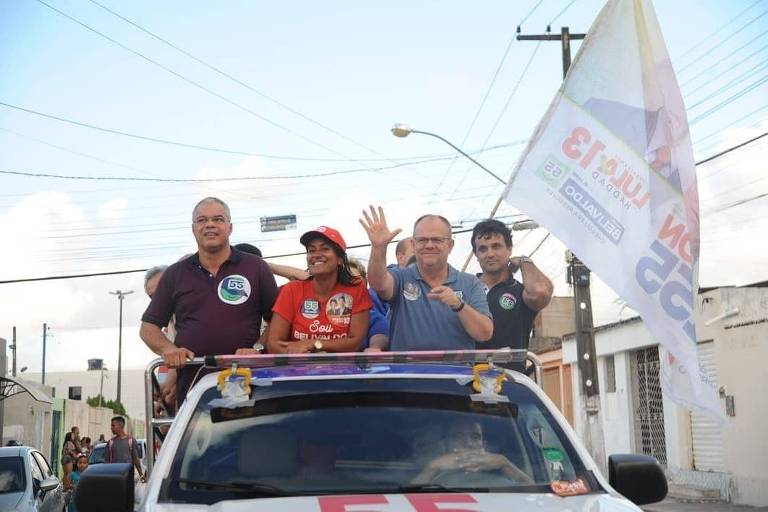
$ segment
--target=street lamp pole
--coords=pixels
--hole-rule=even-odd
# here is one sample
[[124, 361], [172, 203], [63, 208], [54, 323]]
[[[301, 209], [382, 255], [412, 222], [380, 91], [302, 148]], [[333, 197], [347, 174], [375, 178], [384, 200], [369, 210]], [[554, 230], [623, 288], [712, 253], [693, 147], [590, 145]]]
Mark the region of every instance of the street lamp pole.
[[[391, 130], [394, 135], [401, 138], [406, 137], [412, 133], [428, 135], [438, 139], [446, 143], [459, 153], [468, 159], [502, 184], [506, 185], [508, 183], [491, 171], [461, 149], [443, 137], [435, 133], [412, 129], [408, 125], [401, 123], [396, 123]], [[500, 195], [489, 215], [489, 218], [493, 218], [501, 205], [503, 195]], [[470, 251], [462, 267], [462, 271], [466, 270], [473, 254]]]
[[122, 291], [118, 289], [114, 292], [109, 292], [109, 294], [117, 296], [119, 303], [119, 327], [118, 362], [117, 385], [117, 394], [116, 398], [117, 402], [121, 403], [121, 380], [122, 358], [122, 323], [123, 301], [125, 296], [134, 292], [132, 290], [126, 291]]
[[401, 138], [405, 138], [412, 133], [427, 135], [438, 139], [446, 143], [459, 153], [471, 161], [502, 184], [506, 185], [506, 181], [501, 178], [497, 175], [481, 164], [471, 156], [445, 138], [435, 133], [411, 129], [407, 124], [397, 123], [391, 130], [394, 135]]

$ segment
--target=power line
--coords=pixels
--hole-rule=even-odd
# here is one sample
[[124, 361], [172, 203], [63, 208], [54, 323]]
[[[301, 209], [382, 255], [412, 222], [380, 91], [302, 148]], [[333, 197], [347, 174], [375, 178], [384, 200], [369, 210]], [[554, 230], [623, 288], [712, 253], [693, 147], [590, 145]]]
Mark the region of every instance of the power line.
[[118, 46], [123, 49], [154, 65], [178, 78], [211, 95], [253, 116], [306, 142], [321, 148], [329, 152], [345, 158], [350, 161], [354, 160], [327, 146], [310, 138], [296, 132], [279, 123], [256, 112], [244, 106], [181, 74], [136, 50], [125, 45], [68, 14], [54, 7], [43, 0], [35, 0], [39, 3], [58, 13], [68, 19]]
[[[723, 44], [728, 41], [735, 36], [739, 34], [746, 28], [759, 19], [768, 14], [768, 10], [763, 11], [763, 12], [740, 27], [735, 31], [724, 39], [716, 43], [705, 51], [702, 55], [707, 55], [719, 47], [722, 47]], [[677, 71], [678, 76], [684, 72], [694, 64], [701, 62], [698, 60], [694, 60], [687, 64]]]
[[[714, 68], [722, 62], [728, 59], [768, 33], [768, 30], [767, 30], [759, 34], [737, 49], [732, 51], [707, 67], [681, 85], [682, 87], [692, 82], [706, 73], [712, 72]], [[733, 65], [725, 71], [717, 74], [721, 76], [740, 64], [747, 60], [766, 47], [764, 47], [756, 52], [754, 52], [738, 63]]]
[[548, 26], [551, 26], [558, 19], [574, 4], [576, 0], [572, 0], [548, 23]]
[[[205, 67], [251, 91], [263, 98], [300, 117], [305, 120], [370, 152], [379, 156], [383, 156], [378, 152], [318, 121], [260, 91], [244, 81], [235, 77], [219, 68], [212, 65], [166, 39], [152, 32], [133, 21], [112, 10], [95, 0], [88, 0], [92, 3], [166, 45], [172, 48]], [[387, 157], [383, 157], [387, 160], [395, 162]]]
[[691, 110], [705, 103], [709, 100], [720, 95], [721, 94], [739, 83], [766, 69], [766, 63], [768, 63], [768, 57], [758, 64], [731, 80], [689, 107], [688, 110]]
[[429, 162], [440, 161], [454, 158], [451, 156], [419, 161], [398, 163], [388, 166], [374, 168], [368, 167], [338, 170], [316, 173], [285, 175], [228, 177], [216, 178], [171, 178], [127, 176], [95, 176], [65, 175], [52, 173], [21, 171], [0, 170], [0, 174], [25, 176], [26, 177], [47, 178], [73, 180], [104, 181], [128, 181], [174, 183], [199, 183], [274, 180], [314, 178], [368, 172], [376, 172], [398, 168], [412, 166]]
[[740, 12], [726, 23], [720, 27], [697, 42], [680, 55], [675, 58], [675, 60], [681, 60], [688, 55], [693, 51], [700, 48], [703, 43], [711, 39], [716, 35], [727, 27], [734, 22], [745, 13], [763, 0], [756, 0], [746, 8]]
[[[516, 94], [532, 63], [541, 45], [541, 40], [536, 45], [513, 88], [498, 115], [491, 129], [485, 139], [481, 147], [485, 147], [491, 139], [502, 119], [505, 115], [508, 108]], [[467, 166], [464, 174], [454, 190], [454, 193], [462, 186], [472, 166]]]
[[151, 142], [205, 151], [241, 156], [252, 156], [271, 159], [298, 161], [341, 162], [347, 162], [351, 160], [347, 159], [311, 158], [251, 152], [249, 151], [226, 149], [158, 138], [95, 125], [33, 110], [16, 105], [11, 104], [0, 101], [0, 106], [2, 106], [49, 119], [89, 129], [136, 139]]
[[[470, 125], [458, 147], [463, 149], [480, 115], [502, 69], [505, 63], [511, 48], [516, 38], [514, 34], [508, 43], [491, 80], [487, 88], [479, 106], [474, 115]], [[457, 159], [453, 159], [443, 174], [437, 186], [434, 190], [437, 192], [443, 184]], [[539, 0], [522, 20], [518, 24], [517, 29], [518, 33], [521, 25], [536, 11], [544, 0]], [[431, 201], [427, 204], [431, 204], [432, 200]]]
[[734, 101], [735, 101], [756, 88], [768, 82], [768, 76], [767, 74], [738, 92], [727, 98], [703, 113], [699, 115], [688, 123], [692, 125], [708, 117], [712, 114], [720, 110]]
[[758, 140], [768, 136], [768, 132], [766, 132], [753, 138], [731, 147], [714, 155], [713, 155], [695, 163], [696, 166], [702, 165], [716, 159], [740, 148]]
[[[128, 270], [81, 274], [74, 274], [59, 276], [36, 277], [11, 280], [0, 280], [0, 284], [8, 284], [28, 282], [69, 279], [113, 275], [133, 273], [146, 272], [146, 268], [141, 269]], [[306, 251], [267, 256], [262, 259], [274, 259], [295, 256], [305, 255]], [[370, 247], [370, 243], [351, 245], [347, 246], [347, 249], [354, 249]], [[453, 230], [452, 235], [471, 232], [472, 228]], [[395, 243], [398, 241], [393, 241], [389, 243]]]

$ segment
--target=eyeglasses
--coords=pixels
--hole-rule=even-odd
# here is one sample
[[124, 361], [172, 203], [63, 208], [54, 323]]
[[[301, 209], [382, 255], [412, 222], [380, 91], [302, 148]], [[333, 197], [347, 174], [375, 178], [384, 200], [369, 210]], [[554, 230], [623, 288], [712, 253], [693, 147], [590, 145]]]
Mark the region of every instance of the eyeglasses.
[[451, 239], [450, 237], [414, 237], [413, 239], [416, 245], [420, 246], [424, 246], [430, 243], [433, 245], [437, 245], [439, 246], [447, 244]]
[[213, 217], [209, 217], [201, 216], [194, 219], [194, 223], [199, 226], [203, 226], [209, 222], [220, 225], [229, 221], [225, 216], [218, 215]]

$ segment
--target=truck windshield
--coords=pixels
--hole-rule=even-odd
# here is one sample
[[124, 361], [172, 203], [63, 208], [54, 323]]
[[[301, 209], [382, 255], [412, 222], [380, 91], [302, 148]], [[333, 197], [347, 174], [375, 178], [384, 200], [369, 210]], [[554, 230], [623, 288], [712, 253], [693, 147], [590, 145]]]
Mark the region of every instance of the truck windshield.
[[593, 489], [597, 486], [587, 473], [568, 439], [535, 394], [522, 385], [505, 383], [503, 392], [510, 402], [489, 404], [470, 400], [471, 387], [449, 379], [420, 380], [416, 386], [413, 379], [352, 379], [348, 380], [286, 381], [253, 390], [254, 405], [232, 409], [211, 407], [211, 401], [221, 397], [218, 391], [210, 388], [197, 405], [174, 460], [160, 500], [208, 504], [227, 499], [263, 497], [382, 492], [433, 492], [437, 490], [460, 490], [472, 492], [550, 492], [552, 480], [574, 481], [579, 477]]

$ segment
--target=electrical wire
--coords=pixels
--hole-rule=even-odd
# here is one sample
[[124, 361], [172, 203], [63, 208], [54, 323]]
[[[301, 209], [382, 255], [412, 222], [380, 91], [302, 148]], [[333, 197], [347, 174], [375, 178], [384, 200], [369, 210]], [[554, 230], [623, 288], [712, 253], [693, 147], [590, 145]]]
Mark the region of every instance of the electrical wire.
[[[734, 37], [739, 34], [750, 25], [764, 16], [768, 14], [768, 10], [765, 10], [754, 18], [753, 18], [745, 24], [740, 27], [724, 39], [716, 43], [701, 54], [703, 55], [708, 55], [715, 50]], [[700, 62], [700, 60], [693, 60], [688, 64], [680, 68], [677, 72], [678, 76], [682, 74], [693, 65]]]
[[678, 61], [682, 60], [693, 51], [700, 48], [703, 43], [711, 39], [734, 22], [753, 7], [763, 0], [756, 0], [746, 8], [738, 13], [738, 14], [723, 25], [694, 44], [681, 54], [674, 59]]
[[166, 39], [147, 29], [133, 21], [100, 3], [95, 0], [88, 0], [92, 3], [155, 39], [179, 52], [198, 63], [220, 75], [256, 94], [270, 102], [315, 125], [371, 153], [382, 157], [386, 160], [394, 162], [394, 160], [384, 156], [375, 150], [370, 148], [340, 132], [283, 103], [259, 90], [242, 80], [205, 61]]
[[350, 162], [348, 158], [335, 159], [327, 158], [314, 158], [300, 157], [262, 153], [240, 150], [234, 150], [201, 145], [159, 138], [123, 131], [65, 118], [0, 101], [0, 106], [20, 111], [53, 120], [97, 131], [136, 139], [144, 141], [204, 151], [240, 156], [252, 156], [270, 159], [296, 161], [325, 162]]
[[765, 75], [743, 89], [724, 100], [708, 110], [697, 116], [689, 122], [689, 125], [693, 125], [699, 122], [745, 95], [762, 85], [768, 82], [768, 75]]
[[550, 26], [558, 19], [574, 4], [576, 0], [572, 0], [548, 23], [548, 27], [552, 27]]
[[[516, 94], [532, 63], [542, 43], [541, 41], [538, 41], [528, 60], [499, 113], [491, 129], [487, 135], [481, 147], [485, 147], [489, 142], [506, 113], [508, 108]], [[454, 193], [462, 186], [473, 166], [467, 166], [464, 174], [454, 190]]]
[[[516, 39], [516, 34], [511, 37], [499, 62], [492, 78], [487, 88], [478, 108], [475, 113], [468, 129], [458, 147], [462, 149], [466, 143], [487, 101], [499, 75], [505, 64], [510, 51], [513, 44]], [[439, 191], [457, 159], [453, 159], [443, 174], [434, 192]], [[536, 11], [544, 0], [539, 0], [517, 26], [518, 32], [521, 25]], [[429, 200], [428, 205], [432, 203], [432, 199]]]
[[[704, 69], [696, 75], [687, 80], [681, 87], [690, 83], [707, 73], [711, 73], [719, 64], [728, 59], [759, 39], [768, 34], [768, 29], [758, 35], [737, 49], [732, 51], [718, 60], [714, 63], [708, 65], [708, 67]], [[745, 60], [757, 53], [755, 52], [738, 63], [728, 68], [728, 71], [739, 65]], [[717, 74], [721, 77], [726, 71]]]

